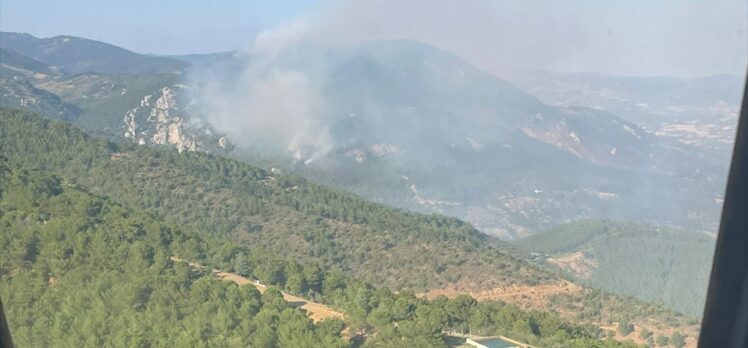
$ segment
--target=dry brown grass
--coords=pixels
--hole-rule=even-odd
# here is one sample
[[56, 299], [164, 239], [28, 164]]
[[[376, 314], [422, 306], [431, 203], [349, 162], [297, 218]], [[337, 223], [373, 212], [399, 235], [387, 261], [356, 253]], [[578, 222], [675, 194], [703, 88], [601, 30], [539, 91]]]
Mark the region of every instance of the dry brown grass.
[[546, 259], [548, 262], [568, 271], [571, 272], [577, 276], [584, 278], [589, 278], [591, 275], [593, 270], [598, 266], [595, 261], [587, 258], [585, 256], [582, 252], [576, 252]]
[[[430, 290], [426, 292], [417, 294], [420, 297], [431, 299], [441, 296], [452, 298], [462, 294], [467, 294], [479, 301], [485, 301], [498, 300], [519, 306], [523, 308], [556, 312], [563, 317], [570, 320], [575, 320], [575, 312], [568, 310], [563, 310], [550, 304], [551, 297], [555, 295], [580, 295], [586, 290], [582, 287], [567, 281], [559, 281], [557, 282], [541, 284], [533, 286], [521, 285], [514, 285], [495, 288], [487, 290], [482, 290], [474, 284], [453, 284], [442, 288]], [[619, 341], [632, 341], [638, 344], [645, 344], [647, 340], [641, 339], [640, 334], [643, 329], [651, 331], [654, 337], [660, 334], [670, 337], [677, 330], [686, 336], [686, 348], [696, 348], [699, 329], [697, 325], [682, 326], [674, 328], [658, 320], [650, 319], [646, 322], [634, 322], [635, 331], [625, 336], [617, 331], [618, 325], [617, 323], [607, 325], [599, 322], [592, 322], [603, 330], [613, 331], [617, 334], [613, 338]], [[573, 256], [568, 260], [573, 260], [577, 256]]]
[[495, 288], [487, 290], [476, 290], [465, 287], [459, 284], [455, 284], [442, 288], [430, 290], [424, 293], [418, 294], [418, 296], [430, 299], [441, 296], [451, 298], [463, 294], [468, 294], [479, 301], [485, 301], [498, 300], [518, 305], [524, 308], [535, 309], [540, 309], [545, 308], [551, 296], [570, 293], [577, 293], [582, 291], [582, 287], [564, 280], [556, 282], [537, 285], [533, 286], [523, 285], [513, 285]]
[[[627, 335], [624, 335], [618, 331], [618, 323], [604, 326], [600, 326], [601, 329], [615, 332], [614, 339], [620, 341], [632, 341], [638, 344], [646, 344], [646, 340], [641, 338], [641, 332], [645, 329], [650, 331], [653, 338], [661, 334], [670, 338], [676, 330], [671, 327], [662, 327], [659, 325], [654, 323], [651, 325], [635, 325], [635, 330]], [[685, 348], [697, 348], [698, 327], [690, 326], [678, 330], [688, 338], [684, 339], [686, 343]]]

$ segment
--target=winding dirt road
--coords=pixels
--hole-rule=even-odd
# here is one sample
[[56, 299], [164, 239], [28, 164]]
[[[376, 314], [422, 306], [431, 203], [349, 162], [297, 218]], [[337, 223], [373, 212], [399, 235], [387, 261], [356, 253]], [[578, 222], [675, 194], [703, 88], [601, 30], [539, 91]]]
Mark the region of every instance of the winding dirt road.
[[[335, 318], [344, 319], [344, 314], [333, 309], [325, 305], [307, 300], [303, 298], [282, 292], [283, 298], [294, 306], [299, 307], [305, 310], [310, 318], [316, 323], [327, 318]], [[262, 293], [268, 288], [264, 285], [260, 284], [257, 280], [250, 279], [234, 273], [224, 272], [213, 268], [212, 275], [225, 281], [230, 281], [240, 285], [251, 285], [255, 287]], [[205, 268], [203, 265], [185, 260], [172, 256], [170, 259], [175, 262], [187, 262], [192, 268], [201, 269]]]

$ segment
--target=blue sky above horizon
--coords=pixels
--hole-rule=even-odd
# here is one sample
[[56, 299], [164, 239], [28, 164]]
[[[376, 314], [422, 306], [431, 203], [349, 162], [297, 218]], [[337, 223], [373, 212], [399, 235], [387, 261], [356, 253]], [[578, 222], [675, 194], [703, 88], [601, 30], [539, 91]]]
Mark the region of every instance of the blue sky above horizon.
[[[221, 52], [251, 47], [257, 35], [264, 32], [320, 38], [327, 42], [359, 42], [375, 39], [413, 39], [456, 53], [481, 68], [504, 77], [518, 69], [540, 69], [556, 71], [587, 71], [618, 75], [641, 75], [700, 76], [720, 73], [745, 74], [748, 54], [748, 2], [741, 0], [595, 0], [522, 0], [300, 0], [292, 1], [228, 0], [216, 1], [200, 0], [126, 1], [104, 0], [1, 0], [0, 5], [0, 31], [26, 32], [39, 37], [70, 35], [103, 41], [141, 53], [162, 54], [183, 54]], [[270, 36], [288, 40], [281, 35]]]

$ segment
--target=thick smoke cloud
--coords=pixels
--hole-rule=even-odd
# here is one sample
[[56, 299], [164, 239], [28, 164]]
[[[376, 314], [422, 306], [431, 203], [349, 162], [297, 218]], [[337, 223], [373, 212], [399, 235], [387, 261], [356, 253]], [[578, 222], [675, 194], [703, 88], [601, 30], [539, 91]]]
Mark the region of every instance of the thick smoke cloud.
[[309, 31], [303, 20], [286, 24], [276, 29], [259, 34], [251, 47], [235, 55], [232, 59], [193, 71], [192, 78], [197, 88], [196, 101], [213, 127], [226, 134], [239, 146], [272, 145], [291, 153], [296, 159], [311, 161], [330, 150], [332, 145], [328, 128], [324, 119], [326, 108], [324, 97], [320, 93], [319, 81], [309, 77], [309, 71], [282, 67], [277, 64], [280, 57], [304, 42]]
[[357, 44], [372, 40], [393, 39], [413, 39], [456, 53], [482, 69], [501, 77], [510, 78], [528, 70], [593, 71], [616, 75], [667, 75], [690, 76], [718, 73], [743, 74], [746, 60], [746, 11], [744, 2], [728, 1], [717, 3], [707, 1], [681, 2], [624, 1], [501, 1], [485, 0], [465, 1], [443, 0], [383, 0], [331, 1], [317, 11], [259, 34], [251, 45], [233, 61], [195, 74], [196, 84], [200, 86], [197, 100], [211, 124], [240, 145], [256, 144], [257, 140], [268, 140], [305, 160], [313, 159], [334, 148], [326, 115], [328, 106], [322, 91], [328, 62], [310, 57], [309, 64], [302, 69], [282, 63], [289, 56], [304, 55], [305, 49]]

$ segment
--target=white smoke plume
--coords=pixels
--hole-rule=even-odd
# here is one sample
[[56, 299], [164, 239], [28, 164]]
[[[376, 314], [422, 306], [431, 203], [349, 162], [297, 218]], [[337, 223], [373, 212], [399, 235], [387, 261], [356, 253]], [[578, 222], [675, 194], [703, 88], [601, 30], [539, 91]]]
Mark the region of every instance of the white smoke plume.
[[258, 34], [252, 45], [238, 55], [237, 59], [226, 66], [217, 66], [196, 75], [197, 99], [210, 123], [239, 145], [252, 146], [259, 140], [268, 141], [289, 151], [299, 159], [307, 160], [317, 158], [334, 148], [327, 116], [328, 106], [322, 91], [325, 80], [325, 62], [309, 57], [311, 70], [282, 64], [285, 56], [303, 60], [304, 48], [349, 45], [380, 39], [412, 39], [447, 50], [463, 57], [480, 68], [501, 77], [510, 77], [520, 71], [538, 69], [557, 71], [594, 71], [616, 75], [669, 75], [690, 76], [717, 73], [743, 73], [747, 54], [745, 3], [730, 0], [720, 4], [698, 0], [686, 5], [672, 1], [654, 2], [648, 1], [602, 2], [531, 0], [525, 1], [387, 0], [329, 1], [317, 11]]
[[283, 147], [298, 160], [312, 161], [332, 148], [330, 134], [324, 119], [326, 105], [317, 82], [309, 76], [308, 72], [280, 67], [275, 64], [278, 57], [306, 40], [307, 29], [303, 20], [285, 24], [275, 30], [264, 32], [258, 35], [253, 45], [245, 51], [237, 53], [232, 62], [224, 62], [193, 74], [193, 79], [198, 87], [196, 99], [210, 123], [218, 130], [229, 135], [231, 140], [241, 146], [251, 146], [261, 144]]

